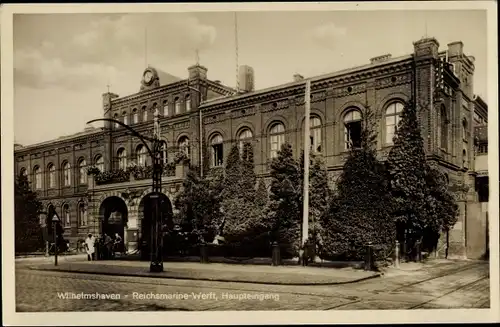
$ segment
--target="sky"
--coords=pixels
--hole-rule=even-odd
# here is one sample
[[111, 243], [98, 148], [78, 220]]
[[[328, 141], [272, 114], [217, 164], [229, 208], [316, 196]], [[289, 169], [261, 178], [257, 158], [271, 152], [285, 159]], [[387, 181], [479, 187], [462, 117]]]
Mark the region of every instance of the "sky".
[[[236, 83], [235, 14], [231, 12], [184, 13], [108, 14], [14, 14], [14, 130], [15, 142], [25, 145], [41, 142], [82, 131], [89, 120], [103, 116], [101, 95], [110, 87], [110, 91], [125, 96], [138, 92], [142, 73], [148, 64], [182, 78], [187, 78], [187, 68], [195, 63], [198, 49], [200, 63], [208, 68], [208, 78], [234, 87]], [[254, 68], [256, 90], [292, 81], [295, 72], [308, 77], [370, 63], [370, 58], [389, 53], [394, 57], [413, 53], [413, 42], [425, 36], [437, 38], [442, 51], [449, 42], [460, 41], [464, 42], [464, 53], [475, 56], [474, 92], [486, 99], [486, 52], [487, 42], [486, 11], [478, 10], [434, 11], [378, 11], [268, 12], [237, 12], [238, 40], [238, 62]]]

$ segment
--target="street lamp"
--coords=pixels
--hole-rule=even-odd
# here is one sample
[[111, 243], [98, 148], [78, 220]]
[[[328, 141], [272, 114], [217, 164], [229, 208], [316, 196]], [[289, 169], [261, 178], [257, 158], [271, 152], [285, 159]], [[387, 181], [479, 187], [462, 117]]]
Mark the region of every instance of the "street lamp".
[[57, 236], [57, 232], [56, 227], [59, 220], [58, 216], [55, 213], [52, 219], [53, 227], [53, 233], [55, 252], [55, 266], [59, 265], [58, 264], [58, 259], [57, 254], [58, 256]]
[[[159, 112], [157, 107], [154, 114], [154, 130], [152, 138], [142, 135], [131, 127], [118, 120], [110, 118], [102, 118], [89, 121], [88, 124], [98, 121], [106, 121], [114, 123], [125, 128], [132, 133], [131, 135], [138, 137], [144, 145], [148, 152], [152, 160], [153, 165], [152, 184], [152, 193], [151, 197], [153, 200], [153, 212], [151, 240], [151, 251], [150, 272], [163, 272], [162, 246], [163, 240], [160, 229], [162, 225], [162, 217], [159, 211], [159, 204], [161, 189], [161, 179], [163, 171], [163, 164], [161, 156], [162, 150], [162, 142], [160, 139], [160, 135]], [[147, 144], [151, 142], [151, 147]]]

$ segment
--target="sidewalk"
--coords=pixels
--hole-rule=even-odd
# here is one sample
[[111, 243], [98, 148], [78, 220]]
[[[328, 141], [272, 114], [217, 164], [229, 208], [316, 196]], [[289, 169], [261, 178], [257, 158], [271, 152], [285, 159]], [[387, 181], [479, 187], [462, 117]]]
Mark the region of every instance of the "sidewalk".
[[164, 272], [158, 273], [149, 273], [149, 262], [124, 261], [114, 260], [112, 261], [96, 261], [92, 262], [84, 261], [61, 261], [57, 267], [53, 263], [34, 263], [29, 266], [30, 269], [39, 270], [108, 275], [144, 277], [227, 282], [286, 285], [332, 285], [353, 283], [368, 279], [379, 277], [379, 273], [350, 268], [325, 268], [294, 266], [281, 266], [277, 267], [257, 265], [244, 265], [213, 263], [205, 264], [189, 262], [164, 262]]

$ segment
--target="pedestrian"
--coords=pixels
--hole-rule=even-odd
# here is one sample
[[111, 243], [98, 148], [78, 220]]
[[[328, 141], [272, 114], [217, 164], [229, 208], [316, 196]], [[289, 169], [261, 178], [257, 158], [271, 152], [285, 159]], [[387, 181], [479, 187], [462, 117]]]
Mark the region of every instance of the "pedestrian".
[[123, 254], [124, 253], [122, 245], [122, 240], [121, 236], [117, 233], [115, 233], [115, 238], [114, 245], [115, 249], [114, 250], [115, 252], [119, 252]]
[[110, 259], [113, 255], [113, 241], [111, 237], [109, 235], [105, 234], [104, 235], [104, 244], [106, 251], [106, 259]]
[[88, 261], [92, 261], [95, 260], [95, 240], [91, 233], [89, 233], [87, 238], [85, 241], [85, 245], [86, 251], [88, 255]]

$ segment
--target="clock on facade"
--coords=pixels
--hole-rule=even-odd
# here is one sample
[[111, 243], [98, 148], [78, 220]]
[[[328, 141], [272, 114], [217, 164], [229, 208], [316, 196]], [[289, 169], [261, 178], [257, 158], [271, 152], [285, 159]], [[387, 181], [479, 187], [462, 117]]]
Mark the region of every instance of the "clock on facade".
[[147, 84], [151, 83], [151, 82], [153, 79], [153, 73], [149, 70], [145, 72], [143, 78], [144, 76], [144, 82]]

